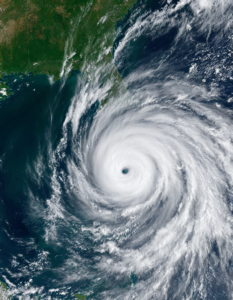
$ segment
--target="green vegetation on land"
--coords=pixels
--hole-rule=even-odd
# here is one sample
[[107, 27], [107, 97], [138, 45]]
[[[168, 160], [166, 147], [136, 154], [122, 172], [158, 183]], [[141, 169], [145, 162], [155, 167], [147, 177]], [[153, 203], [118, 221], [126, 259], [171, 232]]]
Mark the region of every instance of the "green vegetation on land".
[[13, 297], [10, 296], [7, 296], [7, 289], [8, 291], [6, 284], [0, 281], [0, 300], [9, 299], [9, 300]]
[[7, 287], [6, 284], [0, 281], [0, 289], [4, 291], [7, 291]]
[[79, 300], [84, 300], [88, 297], [83, 295], [77, 294], [75, 294], [75, 297]]
[[98, 62], [100, 52], [106, 49], [106, 54], [105, 61], [112, 57], [112, 48], [115, 35], [115, 24], [133, 5], [137, 1], [133, 0], [36, 0], [0, 0], [0, 73], [10, 74], [11, 73], [26, 73], [33, 72], [34, 75], [44, 73], [55, 76], [57, 80], [61, 72], [64, 60], [66, 54], [68, 61], [72, 62], [72, 68], [81, 70], [84, 62]]

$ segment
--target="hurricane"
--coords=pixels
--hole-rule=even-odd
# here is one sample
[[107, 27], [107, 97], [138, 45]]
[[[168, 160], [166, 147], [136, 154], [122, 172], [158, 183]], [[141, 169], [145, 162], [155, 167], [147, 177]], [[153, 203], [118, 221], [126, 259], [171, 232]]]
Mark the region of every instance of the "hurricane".
[[[52, 121], [46, 125], [46, 132], [41, 129], [42, 141], [30, 157], [32, 161], [25, 160], [25, 176], [28, 180], [24, 189], [28, 199], [23, 205], [27, 207], [23, 223], [29, 232], [29, 237], [16, 237], [8, 221], [6, 232], [12, 243], [16, 243], [19, 250], [8, 258], [8, 267], [4, 269], [4, 277], [11, 288], [9, 293], [18, 299], [32, 299], [33, 295], [39, 295], [44, 299], [72, 299], [71, 294], [77, 292], [93, 299], [152, 299], [163, 300], [200, 299], [232, 299], [233, 250], [233, 134], [232, 130], [233, 76], [233, 39], [232, 22], [233, 4], [226, 0], [182, 0], [176, 1], [138, 2], [122, 21], [117, 23], [112, 62], [91, 67], [92, 71], [89, 76], [85, 76], [85, 67], [75, 78], [75, 87], [67, 106], [62, 111], [63, 116], [54, 128]], [[69, 78], [55, 89], [54, 96], [56, 102], [68, 93]], [[104, 77], [105, 73], [112, 74], [116, 66], [121, 76], [119, 93], [110, 93], [114, 88], [114, 76]], [[51, 106], [47, 113], [51, 120], [56, 117], [56, 106]], [[48, 82], [49, 89], [53, 89], [56, 84]], [[109, 101], [103, 103], [107, 96]]]

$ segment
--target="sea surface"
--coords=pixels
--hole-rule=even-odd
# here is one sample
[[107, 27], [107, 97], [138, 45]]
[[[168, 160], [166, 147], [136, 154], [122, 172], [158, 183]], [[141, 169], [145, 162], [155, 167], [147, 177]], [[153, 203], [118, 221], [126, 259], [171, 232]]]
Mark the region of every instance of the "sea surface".
[[[74, 294], [86, 295], [88, 299], [225, 300], [233, 298], [233, 159], [233, 3], [227, 0], [139, 1], [123, 19], [117, 22], [112, 62], [102, 66], [92, 66], [93, 74], [87, 78], [84, 70], [72, 71], [70, 76], [55, 82], [48, 75], [15, 74], [4, 76], [13, 95], [0, 103], [0, 280], [6, 284], [12, 299], [74, 299]], [[108, 75], [116, 66], [122, 78], [121, 92], [109, 99], [105, 106], [100, 105], [116, 83]]]

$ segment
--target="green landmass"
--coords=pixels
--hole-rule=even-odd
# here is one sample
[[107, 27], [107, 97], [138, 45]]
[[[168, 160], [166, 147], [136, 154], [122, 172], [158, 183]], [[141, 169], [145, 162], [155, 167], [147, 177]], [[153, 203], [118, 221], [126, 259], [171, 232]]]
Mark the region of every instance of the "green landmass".
[[8, 299], [9, 300], [11, 299], [11, 296], [7, 296], [7, 290], [8, 290], [6, 285], [5, 283], [0, 281], [0, 300]]
[[[113, 44], [115, 36], [115, 23], [124, 16], [137, 0], [27, 0], [0, 0], [0, 78], [12, 73], [37, 74], [46, 74], [50, 76], [54, 76], [54, 81], [69, 74], [72, 69], [80, 70], [87, 75], [92, 71], [92, 66], [103, 63], [105, 64], [111, 61], [112, 57]], [[116, 68], [113, 67], [109, 74], [105, 75], [111, 78], [114, 83], [113, 87], [102, 104], [106, 103], [111, 96], [116, 95], [119, 91], [119, 87], [122, 80]], [[10, 94], [9, 88], [0, 86], [0, 101]]]
[[4, 291], [7, 291], [7, 287], [6, 284], [0, 281], [0, 289]]
[[84, 300], [88, 297], [83, 295], [77, 294], [75, 294], [75, 297], [79, 300]]
[[[0, 0], [0, 73], [10, 74], [11, 73], [26, 73], [33, 72], [34, 75], [45, 73], [49, 75], [54, 75], [55, 80], [62, 76], [62, 69], [65, 59], [72, 69], [76, 69], [81, 70], [84, 63], [99, 62], [105, 60], [109, 61], [112, 57], [112, 48], [115, 35], [115, 27], [116, 21], [120, 19], [132, 7], [136, 0], [39, 0]], [[98, 56], [105, 49], [106, 56], [101, 58]]]

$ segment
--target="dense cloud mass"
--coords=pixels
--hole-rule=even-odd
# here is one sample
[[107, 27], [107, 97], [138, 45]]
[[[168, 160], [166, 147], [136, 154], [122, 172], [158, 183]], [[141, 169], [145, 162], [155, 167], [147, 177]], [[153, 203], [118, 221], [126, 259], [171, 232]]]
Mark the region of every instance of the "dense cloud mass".
[[[98, 66], [91, 66], [93, 72], [87, 79], [84, 74], [78, 76], [75, 94], [66, 112], [61, 135], [55, 148], [49, 147], [47, 151], [51, 197], [39, 197], [29, 188], [30, 197], [29, 216], [30, 224], [39, 224], [43, 229], [43, 237], [48, 250], [40, 252], [41, 263], [48, 270], [50, 265], [46, 266], [51, 244], [57, 249], [57, 256], [65, 259], [52, 270], [60, 276], [55, 280], [52, 299], [61, 299], [66, 296], [68, 286], [96, 299], [155, 299], [159, 300], [204, 299], [232, 299], [233, 199], [232, 195], [233, 181], [233, 140], [232, 127], [233, 77], [232, 73], [233, 43], [232, 18], [233, 6], [230, 0], [182, 0], [178, 1], [160, 1], [156, 7], [149, 8], [140, 1], [116, 27], [117, 33], [114, 45], [114, 63]], [[112, 77], [104, 78], [104, 74], [113, 72], [116, 65], [122, 77], [120, 93], [111, 93], [115, 83]], [[34, 165], [35, 181], [43, 174], [43, 159], [38, 155]], [[12, 293], [24, 295], [30, 290], [28, 282], [27, 289], [12, 287]], [[31, 261], [36, 274], [43, 274], [38, 265]], [[34, 293], [47, 295], [42, 288], [37, 286]], [[112, 94], [105, 105], [99, 104]]]
[[[86, 83], [79, 86], [77, 95], [74, 99], [65, 123], [64, 133], [68, 125], [72, 123], [72, 156], [67, 162], [70, 179], [72, 207], [79, 198], [89, 218], [97, 221], [98, 229], [91, 226], [85, 229], [92, 232], [94, 240], [101, 241], [94, 251], [101, 254], [96, 263], [100, 276], [118, 279], [136, 274], [138, 283], [129, 291], [121, 291], [118, 285], [103, 294], [106, 299], [122, 299], [122, 292], [124, 299], [133, 299], [140, 296], [144, 299], [194, 299], [210, 299], [216, 285], [225, 292], [226, 299], [230, 299], [232, 270], [229, 264], [232, 258], [232, 189], [233, 179], [232, 156], [233, 152], [232, 137], [232, 114], [226, 103], [231, 103], [231, 96], [225, 92], [231, 79], [232, 64], [225, 65], [231, 54], [232, 6], [228, 1], [181, 1], [175, 4], [167, 4], [159, 10], [142, 14], [136, 9], [127, 22], [135, 20], [133, 25], [125, 29], [124, 36], [120, 36], [115, 46], [115, 62], [124, 76], [124, 82], [129, 88], [126, 94], [115, 99], [111, 99], [107, 105], [95, 113], [89, 124], [83, 122], [80, 111], [85, 111], [91, 105], [93, 97], [93, 87]], [[142, 55], [132, 68], [130, 60], [133, 51], [148, 51], [140, 50], [140, 39], [143, 34], [148, 38], [156, 50], [146, 57]], [[106, 91], [95, 86], [95, 93], [100, 99]], [[104, 89], [110, 88], [112, 83], [108, 83]], [[119, 28], [120, 35], [124, 27]], [[169, 47], [165, 45], [169, 38]], [[161, 49], [157, 46], [160, 41]], [[222, 40], [225, 35], [227, 41]], [[161, 42], [162, 37], [166, 40]]]

